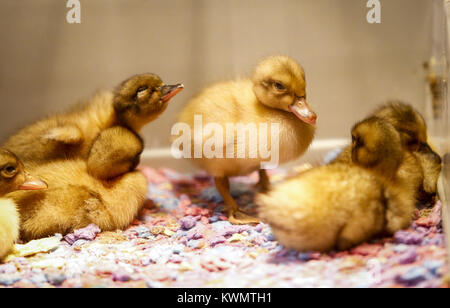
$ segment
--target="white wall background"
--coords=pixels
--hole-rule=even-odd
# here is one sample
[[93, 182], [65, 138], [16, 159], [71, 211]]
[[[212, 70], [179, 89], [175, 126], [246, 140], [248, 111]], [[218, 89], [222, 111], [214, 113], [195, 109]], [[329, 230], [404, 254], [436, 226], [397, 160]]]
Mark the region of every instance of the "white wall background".
[[65, 0], [0, 0], [0, 141], [25, 124], [53, 112], [63, 110], [78, 100], [88, 97], [99, 88], [111, 88], [132, 74], [146, 72], [156, 72], [168, 83], [184, 82], [186, 90], [173, 101], [164, 115], [145, 129], [145, 138], [149, 147], [167, 147], [171, 127], [179, 111], [191, 96], [209, 83], [249, 73], [259, 58], [276, 53], [287, 54], [297, 59], [306, 69], [309, 101], [319, 114], [318, 138], [347, 137], [352, 124], [385, 100], [396, 98], [404, 100], [423, 110], [425, 91], [423, 64], [428, 58], [431, 15], [431, 0], [382, 0], [382, 24], [366, 23], [366, 0], [107, 0], [82, 0], [82, 24], [67, 25], [65, 17], [67, 10]]

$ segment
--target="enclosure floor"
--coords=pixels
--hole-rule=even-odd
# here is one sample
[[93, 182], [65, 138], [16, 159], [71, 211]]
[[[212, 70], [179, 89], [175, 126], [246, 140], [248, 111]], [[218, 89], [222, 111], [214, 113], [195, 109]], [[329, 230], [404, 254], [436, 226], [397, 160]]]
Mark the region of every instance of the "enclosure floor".
[[[262, 223], [256, 226], [235, 226], [230, 224], [222, 214], [223, 203], [212, 183], [212, 179], [204, 174], [186, 175], [167, 169], [141, 168], [149, 180], [148, 202], [138, 217], [126, 231], [102, 232], [94, 225], [77, 231], [63, 238], [59, 236], [17, 247], [16, 255], [11, 256], [7, 263], [0, 265], [0, 286], [7, 287], [245, 287], [446, 287], [446, 261], [445, 243], [440, 217], [441, 205], [438, 201], [432, 209], [417, 211], [417, 218], [410, 229], [399, 232], [394, 236], [363, 244], [349, 251], [324, 254], [316, 253], [299, 253], [283, 249], [274, 238], [268, 225]], [[232, 193], [240, 205], [250, 211], [256, 209], [253, 203], [254, 187], [258, 175], [253, 174], [249, 176], [233, 179]], [[282, 169], [271, 173], [271, 182], [281, 181], [286, 175]], [[36, 251], [48, 251], [35, 254]]]

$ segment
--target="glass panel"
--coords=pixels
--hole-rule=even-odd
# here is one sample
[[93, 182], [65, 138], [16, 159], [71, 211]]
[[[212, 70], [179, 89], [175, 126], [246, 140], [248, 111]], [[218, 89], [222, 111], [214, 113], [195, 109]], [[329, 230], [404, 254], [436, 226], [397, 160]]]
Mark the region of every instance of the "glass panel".
[[[438, 26], [433, 28], [434, 33], [438, 38], [441, 37], [441, 43], [435, 44], [436, 49], [442, 48], [441, 51], [445, 50], [443, 53], [445, 60], [441, 67], [443, 72], [442, 76], [445, 81], [442, 85], [442, 91], [445, 95], [442, 100], [443, 105], [441, 111], [442, 115], [436, 119], [437, 125], [436, 129], [441, 129], [438, 136], [439, 143], [439, 149], [443, 158], [443, 167], [442, 174], [439, 185], [439, 193], [443, 204], [444, 226], [446, 231], [447, 239], [448, 257], [450, 258], [450, 186], [450, 109], [448, 105], [448, 97], [447, 80], [449, 73], [448, 61], [450, 52], [450, 48], [449, 44], [450, 40], [450, 1], [446, 0], [444, 3], [444, 9], [440, 11], [445, 12], [444, 25], [440, 31]], [[435, 4], [435, 10], [439, 9], [439, 4]], [[440, 2], [442, 6], [442, 1], [435, 1], [436, 3]]]

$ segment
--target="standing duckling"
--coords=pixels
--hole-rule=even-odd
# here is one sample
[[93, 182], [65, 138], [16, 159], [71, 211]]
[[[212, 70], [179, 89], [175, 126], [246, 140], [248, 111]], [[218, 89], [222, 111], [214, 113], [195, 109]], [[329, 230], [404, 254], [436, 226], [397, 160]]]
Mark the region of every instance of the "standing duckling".
[[19, 237], [20, 220], [19, 217], [15, 202], [9, 198], [4, 198], [4, 196], [14, 191], [21, 190], [38, 190], [47, 188], [46, 184], [40, 180], [34, 178], [24, 171], [24, 166], [14, 154], [6, 150], [0, 149], [0, 260], [2, 260], [9, 251]]
[[183, 85], [164, 85], [160, 77], [154, 74], [142, 74], [131, 77], [120, 84], [114, 92], [102, 92], [97, 94], [81, 107], [75, 109], [65, 114], [52, 116], [30, 125], [8, 139], [4, 146], [12, 151], [21, 158], [26, 167], [29, 163], [35, 165], [43, 164], [62, 159], [85, 159], [88, 164], [88, 173], [100, 179], [110, 179], [133, 170], [139, 162], [139, 158], [143, 148], [143, 141], [138, 133], [144, 125], [157, 118], [167, 107], [169, 100], [183, 89]]
[[405, 154], [399, 134], [392, 125], [381, 119], [372, 117], [357, 124], [352, 131], [352, 139], [351, 156], [354, 164], [336, 163], [312, 169], [296, 177], [274, 187], [266, 194], [259, 194], [256, 199], [261, 208], [261, 215], [271, 226], [279, 242], [286, 247], [302, 251], [327, 251], [335, 248], [344, 250], [367, 240], [378, 234], [385, 233], [391, 234], [408, 226], [411, 222], [414, 209], [414, 194], [402, 179], [398, 178], [397, 173]]
[[[201, 116], [202, 125], [219, 124], [228, 136], [227, 124], [234, 124], [253, 125], [258, 128], [261, 123], [269, 124], [274, 123], [279, 125], [278, 143], [279, 147], [279, 162], [284, 163], [300, 157], [307, 149], [313, 140], [315, 129], [316, 115], [309, 106], [306, 100], [306, 88], [305, 75], [301, 66], [292, 58], [285, 56], [274, 56], [261, 61], [257, 66], [251, 79], [240, 79], [216, 84], [207, 88], [191, 100], [182, 112], [179, 118], [179, 122], [185, 123], [194, 131], [194, 118]], [[271, 159], [260, 154], [251, 157], [250, 153], [259, 151], [252, 147], [251, 136], [245, 136], [239, 141], [239, 131], [234, 126], [233, 139], [222, 143], [220, 147], [214, 149], [216, 153], [221, 153], [220, 157], [208, 158], [203, 155], [199, 158], [192, 154], [195, 163], [214, 177], [216, 187], [223, 198], [226, 205], [230, 222], [237, 224], [255, 223], [259, 220], [240, 211], [230, 192], [229, 183], [229, 177], [245, 175], [259, 169], [260, 179], [258, 185], [263, 191], [268, 189], [269, 181], [265, 170], [261, 168], [261, 162]], [[192, 152], [196, 147], [204, 149], [206, 137], [199, 141], [194, 132], [191, 136], [191, 148]], [[231, 148], [236, 154], [239, 149], [246, 153], [245, 158], [237, 158], [226, 151]], [[260, 136], [253, 135], [253, 139], [260, 143]]]

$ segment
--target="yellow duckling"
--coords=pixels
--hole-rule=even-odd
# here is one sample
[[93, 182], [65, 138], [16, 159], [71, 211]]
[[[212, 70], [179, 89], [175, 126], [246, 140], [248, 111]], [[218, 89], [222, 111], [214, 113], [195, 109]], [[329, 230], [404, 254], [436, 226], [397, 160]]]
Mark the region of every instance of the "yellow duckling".
[[14, 154], [6, 150], [0, 149], [0, 260], [2, 260], [12, 247], [19, 237], [20, 219], [15, 202], [11, 199], [4, 196], [14, 191], [21, 190], [36, 190], [48, 188], [46, 184], [40, 180], [34, 178], [24, 171], [24, 166]]
[[[195, 126], [195, 117], [200, 118], [204, 126], [211, 124], [220, 126], [228, 134], [227, 125], [232, 124], [252, 125], [257, 128], [262, 124], [270, 124], [275, 123], [279, 125], [279, 134], [271, 139], [269, 150], [277, 151], [272, 146], [271, 142], [276, 140], [279, 148], [279, 163], [284, 163], [296, 159], [305, 152], [313, 140], [315, 129], [316, 115], [309, 106], [306, 100], [306, 88], [305, 75], [301, 66], [292, 58], [285, 56], [274, 56], [265, 59], [258, 64], [251, 78], [218, 83], [205, 89], [190, 101], [179, 117], [179, 122], [185, 123], [193, 130]], [[225, 138], [219, 146], [215, 145], [214, 152], [220, 154], [212, 158], [202, 155], [195, 157], [194, 148], [203, 149], [206, 145], [205, 137], [201, 140], [197, 139], [194, 132], [191, 136], [191, 156], [196, 164], [214, 177], [216, 186], [225, 201], [230, 222], [237, 224], [254, 223], [260, 221], [240, 211], [229, 190], [229, 177], [243, 175], [259, 170], [260, 176], [259, 187], [263, 190], [267, 190], [269, 182], [266, 172], [261, 166], [262, 162], [272, 159], [274, 152], [270, 158], [264, 157], [257, 149], [258, 145], [252, 142], [261, 138], [261, 131], [252, 136], [241, 136], [236, 125], [231, 129], [233, 138]], [[246, 153], [245, 157], [236, 158], [238, 150]], [[229, 155], [230, 148], [234, 155]], [[250, 153], [258, 153], [252, 157]]]
[[336, 163], [312, 169], [296, 177], [274, 187], [266, 194], [259, 194], [256, 199], [261, 208], [261, 215], [271, 226], [278, 241], [286, 247], [302, 251], [326, 251], [337, 248], [341, 250], [349, 248], [382, 233], [392, 234], [398, 230], [408, 227], [411, 222], [415, 204], [413, 197], [414, 193], [410, 188], [398, 175], [398, 170], [405, 156], [399, 133], [392, 125], [381, 119], [373, 117], [356, 124], [352, 131], [352, 141], [351, 156], [354, 164]]
[[27, 241], [54, 235], [55, 233], [66, 234], [94, 223], [103, 231], [113, 231], [128, 227], [144, 204], [147, 190], [147, 180], [140, 171], [132, 171], [108, 181], [96, 179], [87, 172], [87, 166], [85, 161], [79, 159], [53, 162], [32, 167], [33, 174], [37, 175], [49, 184], [49, 189], [42, 191], [33, 191], [29, 192], [19, 191], [12, 193], [8, 196], [16, 202], [21, 218], [21, 239]]

